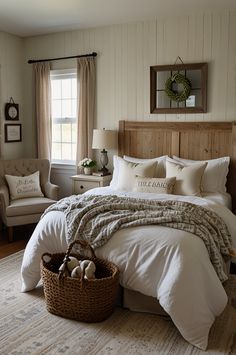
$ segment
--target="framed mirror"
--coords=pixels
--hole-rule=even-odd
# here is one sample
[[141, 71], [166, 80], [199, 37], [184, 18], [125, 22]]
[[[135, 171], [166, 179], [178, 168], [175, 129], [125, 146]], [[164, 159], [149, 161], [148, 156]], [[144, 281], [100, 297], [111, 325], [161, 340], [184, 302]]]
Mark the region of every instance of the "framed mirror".
[[207, 71], [208, 67], [207, 63], [196, 63], [192, 64], [176, 64], [172, 65], [150, 66], [150, 113], [196, 113], [207, 112]]

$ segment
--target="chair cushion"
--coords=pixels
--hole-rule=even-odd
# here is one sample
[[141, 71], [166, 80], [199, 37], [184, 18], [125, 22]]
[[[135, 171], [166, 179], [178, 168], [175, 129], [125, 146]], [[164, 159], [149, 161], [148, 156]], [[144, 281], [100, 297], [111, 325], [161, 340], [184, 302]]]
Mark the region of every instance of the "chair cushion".
[[43, 213], [45, 209], [57, 201], [53, 200], [43, 197], [32, 197], [30, 198], [24, 198], [16, 200], [11, 201], [10, 205], [6, 208], [6, 214], [8, 217], [28, 215], [40, 213]]

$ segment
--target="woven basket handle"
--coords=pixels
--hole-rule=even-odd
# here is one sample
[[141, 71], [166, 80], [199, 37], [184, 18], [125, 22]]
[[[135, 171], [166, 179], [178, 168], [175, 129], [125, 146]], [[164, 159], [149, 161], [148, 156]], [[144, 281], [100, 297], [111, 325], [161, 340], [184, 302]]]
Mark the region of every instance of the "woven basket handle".
[[[90, 244], [88, 242], [79, 240], [75, 240], [74, 242], [70, 243], [66, 252], [63, 262], [63, 266], [61, 270], [60, 272], [59, 270], [59, 279], [63, 278], [64, 274], [65, 276], [65, 271], [67, 268], [67, 262], [69, 261], [71, 252], [72, 249], [75, 244], [79, 244], [83, 249], [89, 249], [91, 253], [93, 258], [97, 258], [96, 257], [94, 250]], [[84, 269], [83, 272], [81, 276], [81, 280], [83, 279], [84, 275]]]
[[96, 256], [94, 250], [91, 245], [87, 242], [83, 240], [75, 240], [74, 242], [70, 243], [66, 252], [65, 259], [69, 260], [68, 259], [69, 257], [72, 249], [75, 244], [81, 245], [80, 246], [84, 249], [89, 249], [91, 253], [93, 258], [97, 257]]

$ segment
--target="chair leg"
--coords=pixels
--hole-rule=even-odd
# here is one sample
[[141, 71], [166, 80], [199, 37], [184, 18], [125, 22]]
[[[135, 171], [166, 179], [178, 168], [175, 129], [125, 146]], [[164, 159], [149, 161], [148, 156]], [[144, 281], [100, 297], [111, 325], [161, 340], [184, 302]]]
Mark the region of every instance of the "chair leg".
[[13, 226], [8, 226], [10, 227], [7, 227], [8, 236], [8, 240], [9, 242], [13, 242]]

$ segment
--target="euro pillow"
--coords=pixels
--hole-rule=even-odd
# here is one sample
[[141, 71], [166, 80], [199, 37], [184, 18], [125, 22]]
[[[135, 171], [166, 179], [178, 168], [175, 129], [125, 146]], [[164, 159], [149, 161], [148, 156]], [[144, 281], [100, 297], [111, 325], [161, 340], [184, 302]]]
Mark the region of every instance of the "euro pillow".
[[13, 200], [30, 197], [40, 197], [44, 196], [41, 190], [39, 176], [39, 171], [27, 176], [19, 176], [5, 175], [5, 177], [7, 181], [10, 192], [10, 196], [11, 200]]
[[[124, 155], [123, 159], [126, 161], [134, 163], [140, 163], [144, 164], [149, 163], [156, 163], [156, 166], [155, 177], [165, 177], [165, 163], [167, 156], [163, 156], [151, 159], [141, 159], [128, 156]], [[119, 162], [120, 162], [122, 158], [114, 154], [113, 159], [113, 174], [112, 179], [110, 183], [111, 188], [117, 188], [119, 169]]]
[[128, 162], [125, 160], [119, 157], [117, 157], [117, 162], [118, 160], [119, 167], [116, 186], [114, 187], [116, 190], [131, 191], [133, 190], [135, 181], [136, 175], [143, 177], [154, 177], [156, 169], [156, 163], [152, 163], [142, 164]]
[[175, 185], [173, 190], [173, 194], [178, 195], [186, 195], [201, 196], [201, 183], [203, 174], [206, 167], [208, 163], [196, 163], [189, 166], [184, 166], [180, 164], [174, 162], [167, 158], [166, 165], [166, 177], [168, 178], [172, 177], [176, 177]]
[[151, 193], [164, 194], [171, 194], [173, 190], [175, 183], [176, 178], [175, 177], [169, 178], [152, 178], [142, 177], [136, 176], [134, 188], [134, 191], [141, 192]]
[[173, 159], [177, 162], [179, 162], [187, 166], [188, 166], [195, 163], [203, 163], [207, 162], [207, 166], [204, 172], [202, 180], [202, 191], [205, 192], [216, 192], [223, 193], [227, 191], [226, 188], [227, 176], [229, 169], [230, 157], [223, 157], [215, 159], [199, 161], [184, 159], [178, 157], [173, 155]]
[[164, 156], [147, 159], [137, 158], [125, 155], [122, 157], [127, 161], [135, 163], [154, 163], [154, 162], [158, 163], [156, 167], [157, 167], [156, 171], [155, 176], [159, 178], [164, 178], [166, 175], [166, 170], [165, 166], [167, 155]]

